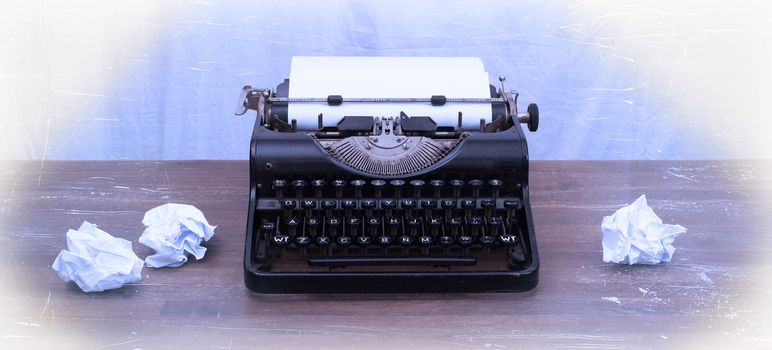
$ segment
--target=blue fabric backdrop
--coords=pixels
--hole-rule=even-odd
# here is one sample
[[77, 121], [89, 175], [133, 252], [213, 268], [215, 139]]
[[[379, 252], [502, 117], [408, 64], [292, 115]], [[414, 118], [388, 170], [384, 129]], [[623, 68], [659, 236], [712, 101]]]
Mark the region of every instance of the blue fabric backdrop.
[[40, 1], [18, 4], [2, 15], [3, 53], [0, 81], [4, 130], [0, 132], [3, 159], [246, 159], [253, 118], [232, 116], [241, 85], [272, 87], [289, 76], [290, 57], [297, 55], [412, 56], [480, 56], [495, 83], [499, 73], [508, 76], [507, 84], [521, 92], [521, 108], [531, 101], [541, 106], [542, 124], [538, 133], [528, 135], [532, 159], [674, 159], [751, 157], [771, 157], [763, 130], [770, 130], [768, 97], [772, 91], [772, 47], [769, 5], [759, 1], [725, 6], [695, 1], [622, 2], [618, 1], [435, 1], [234, 1], [218, 2], [196, 1], [133, 2], [125, 4], [95, 2], [53, 3]]

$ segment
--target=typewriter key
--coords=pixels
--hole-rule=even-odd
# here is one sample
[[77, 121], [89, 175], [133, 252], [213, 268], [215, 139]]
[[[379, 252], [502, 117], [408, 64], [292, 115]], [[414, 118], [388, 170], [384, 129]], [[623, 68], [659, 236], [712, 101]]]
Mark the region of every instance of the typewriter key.
[[358, 217], [351, 217], [353, 218], [348, 218], [346, 221], [346, 226], [345, 230], [344, 235], [352, 237], [352, 239], [358, 235], [360, 231], [361, 221]]
[[437, 179], [435, 180], [431, 180], [429, 183], [433, 190], [434, 197], [438, 199], [441, 195], [442, 189], [444, 186], [444, 181], [442, 180]]
[[502, 180], [497, 179], [493, 179], [488, 182], [489, 187], [491, 187], [491, 192], [493, 197], [496, 198], [499, 196], [499, 192], [503, 185], [503, 184]]
[[278, 199], [282, 199], [283, 197], [283, 192], [287, 185], [287, 182], [284, 180], [274, 180], [272, 183], [272, 188], [275, 192], [277, 200]]
[[357, 236], [355, 240], [357, 245], [361, 247], [363, 249], [367, 249], [370, 245], [372, 243], [372, 239], [370, 236], [364, 235], [359, 235], [361, 236]]
[[303, 180], [293, 180], [291, 184], [294, 189], [295, 189], [296, 193], [296, 197], [300, 200], [303, 196], [303, 191], [308, 185], [307, 181]]
[[517, 200], [505, 200], [503, 204], [504, 204], [504, 206], [507, 210], [507, 215], [509, 218], [511, 223], [515, 223], [516, 221], [516, 210], [520, 208], [520, 202]]
[[401, 197], [402, 193], [402, 189], [405, 185], [405, 181], [400, 179], [394, 179], [389, 182], [389, 183], [394, 189], [394, 196], [398, 201]]
[[351, 244], [352, 242], [352, 238], [348, 236], [339, 236], [336, 241], [339, 247], [340, 247], [344, 249], [348, 248]]
[[415, 200], [410, 199], [406, 199], [401, 201], [401, 208], [405, 210], [405, 215], [408, 219], [413, 217], [413, 211], [416, 207], [417, 205]]
[[461, 193], [461, 191], [464, 185], [464, 181], [459, 179], [454, 179], [449, 182], [450, 185], [453, 190], [453, 196], [456, 198], [460, 197]]
[[480, 189], [481, 189], [483, 185], [483, 181], [478, 179], [474, 179], [469, 181], [468, 184], [472, 189], [472, 194], [475, 199], [479, 197], [480, 193]]
[[366, 183], [366, 181], [359, 179], [355, 180], [351, 180], [351, 184], [354, 189], [355, 197], [358, 199], [362, 197], [362, 192], [363, 188]]
[[415, 179], [410, 181], [410, 185], [413, 187], [414, 191], [414, 198], [421, 198], [421, 190], [425, 183], [425, 181], [419, 179]]
[[484, 217], [487, 217], [486, 218], [491, 216], [492, 212], [496, 205], [496, 201], [491, 199], [482, 199], [480, 203], [482, 208], [484, 209]]
[[272, 237], [271, 241], [274, 247], [283, 248], [287, 246], [289, 244], [290, 240], [290, 236], [282, 234], [277, 234]]
[[472, 216], [472, 211], [476, 208], [477, 202], [476, 204], [476, 200], [461, 200], [460, 204], [464, 211], [464, 216], [468, 218]]
[[382, 197], [382, 190], [386, 183], [384, 180], [379, 179], [375, 179], [370, 182], [373, 187], [374, 197], [378, 199]]
[[346, 185], [346, 181], [344, 180], [336, 180], [332, 181], [332, 186], [335, 190], [335, 194], [336, 198], [340, 199], [343, 195], [343, 191]]
[[385, 200], [381, 200], [380, 204], [382, 209], [384, 209], [385, 216], [387, 217], [391, 217], [392, 215], [393, 210], [396, 209], [396, 205], [397, 203], [395, 200], [391, 199], [383, 199]]
[[325, 211], [325, 216], [329, 217], [333, 215], [332, 211], [336, 208], [337, 204], [334, 200], [326, 200], [322, 201], [321, 206]]
[[311, 182], [311, 186], [314, 191], [317, 201], [319, 198], [320, 200], [323, 195], [323, 190], [326, 183], [326, 181], [325, 180], [317, 179], [318, 180], [314, 180]]

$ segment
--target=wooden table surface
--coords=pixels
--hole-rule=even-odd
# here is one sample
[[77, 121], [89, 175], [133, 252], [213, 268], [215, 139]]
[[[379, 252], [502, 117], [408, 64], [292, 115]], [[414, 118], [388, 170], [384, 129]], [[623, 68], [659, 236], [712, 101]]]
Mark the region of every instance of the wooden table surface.
[[[701, 347], [712, 348], [772, 348], [772, 236], [769, 232], [772, 203], [772, 161], [533, 161], [531, 167], [531, 195], [541, 264], [540, 285], [531, 292], [512, 294], [265, 295], [256, 294], [244, 288], [242, 264], [248, 189], [248, 163], [244, 161], [120, 161], [114, 162], [0, 161], [0, 269], [1, 273], [0, 346], [63, 348], [249, 348], [254, 349], [307, 348], [573, 348], [616, 349]], [[66, 248], [65, 232], [87, 220], [115, 236], [129, 239], [140, 259], [152, 253], [150, 249], [138, 243], [144, 211], [167, 202], [195, 204], [217, 228], [203, 261], [191, 261], [179, 268], [143, 268], [141, 281], [110, 292], [84, 294], [72, 283], [62, 282], [50, 266], [59, 251]], [[602, 262], [600, 219], [641, 195], [646, 194], [652, 207], [665, 222], [684, 225], [689, 231], [676, 239], [674, 261], [656, 266], [622, 266]]]

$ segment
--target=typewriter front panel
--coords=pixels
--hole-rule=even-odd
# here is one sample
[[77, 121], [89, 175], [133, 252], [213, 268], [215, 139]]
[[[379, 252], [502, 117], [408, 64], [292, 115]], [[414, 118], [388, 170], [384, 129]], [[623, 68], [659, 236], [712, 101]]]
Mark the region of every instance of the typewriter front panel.
[[402, 174], [373, 174], [339, 160], [312, 133], [275, 131], [258, 124], [254, 131], [251, 159], [251, 179], [254, 197], [251, 203], [245, 256], [246, 280], [251, 289], [264, 292], [398, 292], [453, 291], [518, 291], [532, 289], [537, 282], [538, 261], [528, 198], [528, 163], [526, 142], [519, 124], [502, 131], [473, 133], [467, 135], [437, 161], [414, 172]]

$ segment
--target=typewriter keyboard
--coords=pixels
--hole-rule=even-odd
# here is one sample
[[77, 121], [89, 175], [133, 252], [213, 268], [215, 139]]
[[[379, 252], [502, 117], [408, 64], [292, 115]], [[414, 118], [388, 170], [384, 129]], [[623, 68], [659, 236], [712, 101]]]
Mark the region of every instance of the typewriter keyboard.
[[522, 247], [523, 235], [517, 222], [524, 219], [521, 200], [512, 192], [518, 187], [511, 184], [508, 189], [510, 195], [503, 194], [505, 183], [500, 179], [443, 180], [401, 179], [391, 180], [316, 180], [274, 180], [270, 185], [273, 198], [261, 198], [258, 202], [258, 229], [261, 239], [268, 243], [255, 253], [257, 257], [296, 255], [307, 261], [307, 265], [328, 268], [356, 266], [417, 266], [450, 267], [475, 265], [480, 256], [488, 255], [503, 250], [517, 262], [526, 260], [526, 253]]

